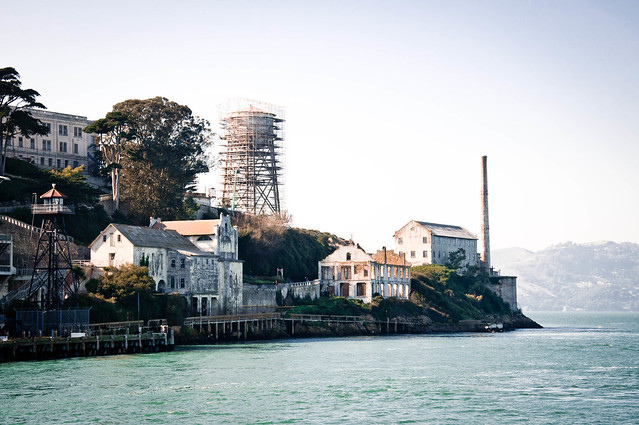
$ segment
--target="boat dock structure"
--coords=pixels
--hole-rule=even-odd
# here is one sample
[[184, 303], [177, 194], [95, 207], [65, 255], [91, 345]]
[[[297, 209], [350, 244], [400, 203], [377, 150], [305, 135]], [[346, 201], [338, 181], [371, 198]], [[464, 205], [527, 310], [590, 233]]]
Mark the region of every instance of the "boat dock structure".
[[147, 353], [174, 351], [174, 331], [165, 324], [160, 324], [158, 328], [143, 327], [141, 322], [120, 322], [91, 325], [90, 332], [75, 332], [65, 336], [59, 336], [55, 333], [51, 336], [36, 336], [24, 335], [20, 338], [0, 339], [0, 362], [55, 359], [71, 357], [83, 357], [122, 354]]

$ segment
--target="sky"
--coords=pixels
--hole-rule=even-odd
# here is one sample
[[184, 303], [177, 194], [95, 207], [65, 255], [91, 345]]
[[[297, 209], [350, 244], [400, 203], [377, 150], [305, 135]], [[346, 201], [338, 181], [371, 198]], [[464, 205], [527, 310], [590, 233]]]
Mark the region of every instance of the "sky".
[[[355, 240], [368, 251], [394, 247], [393, 234], [411, 219], [462, 226], [478, 235], [480, 227], [481, 156], [488, 156], [491, 249], [521, 247], [536, 251], [563, 242], [587, 243], [605, 240], [639, 243], [639, 1], [401, 1], [163, 1], [21, 1], [2, 4], [0, 65], [17, 68], [24, 87], [36, 89], [49, 110], [99, 119], [123, 100], [163, 96], [187, 106], [218, 129], [219, 105], [232, 98], [245, 97], [285, 107], [285, 205], [296, 227], [317, 229]], [[201, 178], [201, 187], [216, 187], [218, 179], [212, 174]]]

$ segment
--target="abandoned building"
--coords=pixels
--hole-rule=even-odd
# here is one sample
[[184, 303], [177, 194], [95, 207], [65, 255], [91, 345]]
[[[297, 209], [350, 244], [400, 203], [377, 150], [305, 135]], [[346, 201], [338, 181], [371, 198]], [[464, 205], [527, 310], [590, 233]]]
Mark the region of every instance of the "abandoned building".
[[410, 291], [410, 265], [403, 256], [385, 248], [372, 255], [367, 253], [358, 245], [352, 244], [343, 246], [318, 263], [321, 292], [337, 296], [358, 299], [366, 303], [370, 303], [375, 294], [379, 294], [385, 298], [394, 297], [408, 299]]
[[451, 253], [463, 249], [465, 253], [465, 261], [461, 261], [463, 267], [478, 265], [479, 257], [477, 253], [477, 237], [463, 227], [459, 226], [440, 224], [412, 220], [394, 233], [395, 248], [400, 255], [404, 254], [408, 263], [412, 266], [427, 264], [436, 264], [445, 265], [449, 261]]
[[218, 221], [216, 226], [210, 227], [211, 223], [200, 224], [201, 228], [211, 233], [204, 235], [210, 238], [197, 241], [199, 245], [174, 230], [116, 224], [109, 224], [90, 245], [91, 253], [91, 263], [97, 267], [120, 266], [128, 263], [148, 265], [149, 273], [156, 283], [156, 291], [164, 293], [176, 293], [186, 298], [193, 311], [203, 315], [235, 314], [240, 311], [242, 304], [242, 262], [237, 259], [237, 229], [230, 226], [230, 219], [226, 216]]

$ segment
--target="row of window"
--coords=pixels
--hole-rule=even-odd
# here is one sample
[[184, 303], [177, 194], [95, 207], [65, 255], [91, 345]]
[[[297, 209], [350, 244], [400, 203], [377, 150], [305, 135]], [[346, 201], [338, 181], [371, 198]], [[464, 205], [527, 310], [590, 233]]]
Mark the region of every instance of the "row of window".
[[[398, 246], [399, 245], [403, 244], [403, 239], [402, 237], [398, 237], [397, 242]], [[428, 238], [426, 237], [422, 237], [422, 242], [423, 244], [427, 244], [428, 242]]]
[[462, 246], [460, 247], [467, 246], [475, 246], [475, 240], [454, 238], [442, 237], [433, 236], [433, 244], [437, 243], [443, 245]]
[[[181, 258], [180, 261], [180, 268], [185, 268], [185, 258]], [[175, 259], [171, 259], [171, 267], [174, 268], [176, 267], [176, 261]]]
[[[51, 140], [42, 140], [42, 151], [52, 151], [52, 144]], [[68, 152], [68, 142], [59, 142], [59, 152]], [[27, 140], [29, 143], [29, 149], [36, 149], [36, 143], [35, 139], [27, 138]], [[24, 148], [24, 141], [23, 137], [17, 137], [17, 147]], [[73, 145], [73, 154], [79, 154], [79, 146], [76, 142]], [[10, 138], [7, 141], [7, 146], [12, 146], [12, 142]]]
[[[58, 135], [63, 136], [68, 136], [68, 126], [66, 125], [59, 124], [58, 127]], [[74, 133], [74, 137], [82, 137], [82, 128], [80, 127], [73, 127]], [[45, 123], [49, 130], [49, 135], [51, 131], [51, 128], [50, 123]]]
[[[73, 169], [79, 167], [79, 161], [75, 160], [70, 164], [69, 160], [56, 159], [55, 166], [57, 168], [64, 168], [72, 164]], [[50, 157], [45, 160], [45, 157], [40, 157], [40, 165], [43, 166], [47, 165], [49, 167], [54, 167], [54, 159]], [[28, 162], [35, 163], [35, 157], [29, 157]], [[19, 155], [18, 158], [23, 159], [22, 155]]]
[[[461, 239], [457, 238], [443, 237], [433, 236], [431, 241], [433, 244], [437, 243], [445, 245], [462, 246], [474, 246], [475, 241], [468, 239]], [[397, 240], [397, 244], [399, 245], [403, 244], [403, 238], [398, 236]], [[428, 244], [428, 237], [422, 237], [422, 244]]]
[[[170, 279], [170, 287], [171, 289], [175, 289], [175, 285], [176, 285], [174, 276], [170, 276], [169, 281]], [[184, 289], [185, 287], [185, 278], [180, 278], [180, 280], [179, 284], [181, 289]]]

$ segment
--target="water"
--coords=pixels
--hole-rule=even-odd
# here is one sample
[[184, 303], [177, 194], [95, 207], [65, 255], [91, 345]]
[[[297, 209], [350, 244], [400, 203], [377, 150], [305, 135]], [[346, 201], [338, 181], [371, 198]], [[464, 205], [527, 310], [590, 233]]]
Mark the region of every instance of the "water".
[[299, 340], [185, 348], [169, 353], [0, 364], [0, 423], [15, 424], [79, 423], [114, 424], [272, 424], [289, 423], [312, 424], [387, 424], [412, 423], [463, 424], [567, 423], [614, 424], [639, 423], [639, 314], [545, 313], [531, 316], [547, 328], [495, 334], [432, 335]]

